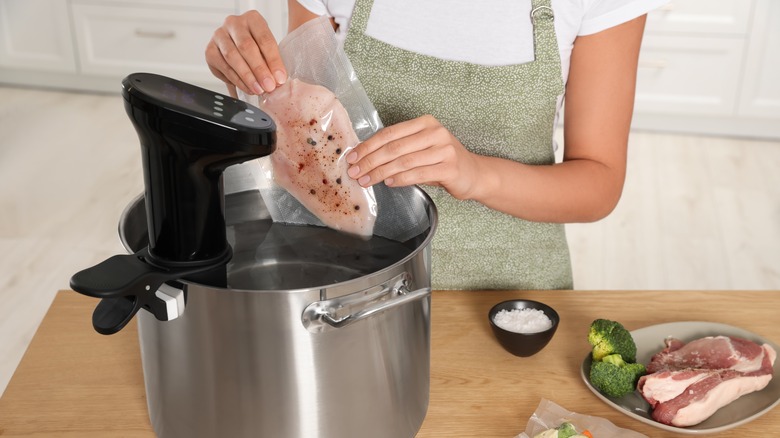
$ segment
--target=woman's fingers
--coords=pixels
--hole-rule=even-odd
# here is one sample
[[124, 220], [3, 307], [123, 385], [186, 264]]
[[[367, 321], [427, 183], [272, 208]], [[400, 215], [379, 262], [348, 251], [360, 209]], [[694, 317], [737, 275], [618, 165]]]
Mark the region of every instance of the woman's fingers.
[[453, 172], [457, 171], [457, 147], [450, 142], [443, 141], [439, 142], [426, 131], [391, 142], [363, 159], [348, 169], [348, 175], [357, 180], [359, 184], [366, 187], [382, 181], [391, 186], [400, 186], [414, 184], [436, 184], [454, 179]]
[[[225, 29], [230, 39], [224, 38], [219, 40], [219, 48], [225, 59], [230, 66], [238, 75], [245, 84], [257, 94], [261, 94], [265, 89], [261, 86], [264, 80], [271, 77], [256, 41], [250, 29], [254, 26], [264, 23], [264, 21], [258, 23], [250, 18], [255, 14], [248, 16], [232, 16], [227, 18], [225, 22]], [[266, 86], [272, 88], [273, 80], [270, 84], [266, 82]]]
[[[264, 62], [256, 65], [250, 65], [254, 72], [257, 78], [261, 78], [260, 82], [265, 90], [269, 92], [273, 90], [277, 85], [281, 85], [285, 83], [287, 79], [287, 73], [281, 57], [276, 39], [268, 27], [264, 19], [259, 17], [263, 22], [263, 26], [251, 26], [249, 29], [253, 38], [258, 46]], [[260, 67], [260, 72], [255, 69]], [[266, 86], [272, 87], [268, 90]]]
[[237, 16], [233, 15], [226, 18], [224, 24], [216, 30], [206, 49], [206, 59], [210, 69], [214, 75], [227, 84], [231, 84], [250, 94], [258, 94], [271, 91], [286, 81], [287, 74], [280, 56], [277, 43], [264, 18], [256, 10]]
[[449, 132], [438, 123], [431, 123], [427, 118], [423, 117], [399, 123], [383, 129], [367, 140], [356, 147], [347, 157], [347, 162], [353, 165], [348, 170], [348, 175], [357, 180], [363, 185], [370, 185], [388, 178], [397, 173], [417, 167], [433, 165], [437, 159], [436, 153], [431, 154], [431, 149], [437, 150], [436, 146], [447, 143], [450, 137]]
[[352, 152], [347, 156], [347, 162], [353, 164], [364, 159], [365, 157], [382, 148], [386, 145], [394, 141], [411, 136], [422, 130], [427, 126], [427, 122], [421, 117], [385, 127], [377, 132], [371, 137], [354, 148]]
[[406, 186], [416, 184], [432, 184], [439, 181], [446, 171], [441, 155], [441, 147], [435, 146], [409, 154], [380, 167], [363, 177], [370, 179], [364, 185], [374, 184], [383, 181], [389, 186]]
[[239, 76], [233, 68], [229, 65], [227, 61], [223, 56], [221, 51], [218, 47], [216, 41], [212, 40], [207, 47], [206, 53], [207, 61], [210, 71], [219, 79], [229, 86], [237, 87], [246, 93], [251, 94], [256, 94], [250, 88]]
[[382, 181], [398, 172], [419, 166], [433, 164], [430, 154], [419, 153], [431, 147], [433, 145], [420, 143], [413, 135], [389, 143], [367, 155], [350, 167], [347, 172], [349, 176], [357, 180], [361, 185], [366, 186]]
[[469, 196], [478, 175], [478, 164], [475, 156], [467, 151], [465, 147], [437, 120], [431, 116], [424, 116], [419, 118], [397, 124], [381, 130], [365, 142], [359, 145], [348, 156], [347, 161], [352, 164], [347, 173], [362, 186], [367, 187], [383, 181], [390, 186], [406, 186], [414, 184], [421, 184], [441, 186], [456, 198], [465, 199]]
[[226, 84], [227, 86], [228, 92], [230, 96], [237, 99], [238, 97], [237, 89], [235, 85], [231, 84]]

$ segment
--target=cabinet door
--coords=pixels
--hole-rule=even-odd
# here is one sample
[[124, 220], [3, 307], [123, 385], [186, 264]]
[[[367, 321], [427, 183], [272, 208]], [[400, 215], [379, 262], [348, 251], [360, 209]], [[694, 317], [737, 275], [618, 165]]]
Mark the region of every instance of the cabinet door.
[[68, 4], [66, 0], [0, 0], [0, 66], [12, 68], [30, 68], [53, 72], [76, 72], [76, 66], [69, 19]]
[[753, 7], [753, 1], [749, 0], [671, 0], [668, 4], [648, 14], [647, 25], [647, 31], [674, 32], [693, 34], [726, 35], [744, 35], [747, 31]]
[[214, 31], [233, 10], [220, 11], [182, 10], [178, 8], [161, 8], [99, 5], [88, 3], [73, 3], [72, 8], [80, 57], [80, 68], [83, 73], [98, 75], [121, 77], [137, 71], [147, 71], [171, 76], [180, 80], [221, 84], [209, 71], [204, 57], [204, 50]]
[[171, 6], [176, 7], [181, 7], [203, 9], [233, 10], [236, 9], [236, 0], [134, 0], [130, 1], [126, 0], [100, 0], [100, 3], [108, 4], [140, 6], [165, 7]]
[[635, 106], [637, 112], [702, 116], [703, 115], [732, 115], [736, 112], [738, 86], [739, 82], [744, 39], [739, 38], [690, 37], [665, 36], [655, 34], [645, 35], [640, 54]]
[[780, 118], [780, 26], [780, 2], [771, 0], [762, 0], [757, 6], [754, 25], [750, 35], [739, 111], [740, 115], [764, 118]]

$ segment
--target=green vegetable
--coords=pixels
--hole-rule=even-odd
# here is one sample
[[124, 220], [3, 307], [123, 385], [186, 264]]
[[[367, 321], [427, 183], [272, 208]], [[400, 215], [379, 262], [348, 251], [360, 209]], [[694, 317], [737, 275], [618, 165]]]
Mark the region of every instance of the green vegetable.
[[574, 425], [568, 422], [565, 422], [557, 427], [558, 433], [558, 438], [570, 438], [579, 434], [575, 429]]
[[580, 436], [576, 430], [573, 424], [569, 422], [564, 422], [557, 427], [553, 429], [549, 429], [538, 434], [533, 437], [535, 438], [569, 438], [576, 437]]
[[603, 357], [601, 361], [593, 361], [591, 365], [590, 374], [590, 383], [601, 392], [612, 397], [620, 397], [632, 393], [636, 388], [637, 382], [640, 377], [646, 373], [645, 365], [637, 363], [626, 363], [619, 354], [614, 354]]
[[636, 345], [629, 331], [627, 330], [618, 322], [604, 319], [597, 319], [591, 323], [588, 335], [588, 341], [592, 347], [592, 357], [594, 361], [601, 361], [606, 355], [619, 354], [627, 362], [632, 363], [636, 361], [636, 354], [637, 350]]
[[635, 363], [637, 347], [630, 333], [619, 322], [603, 319], [598, 319], [592, 322], [588, 334], [588, 341], [592, 347], [592, 362], [590, 372], [590, 381], [593, 386], [606, 395], [613, 397], [620, 397], [632, 393], [636, 388], [638, 379], [647, 372], [644, 365]]

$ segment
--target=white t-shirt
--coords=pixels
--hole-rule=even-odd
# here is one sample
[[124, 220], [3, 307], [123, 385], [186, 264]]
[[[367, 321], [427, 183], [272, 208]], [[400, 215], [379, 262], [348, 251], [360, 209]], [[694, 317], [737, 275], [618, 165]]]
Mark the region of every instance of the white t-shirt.
[[[373, 38], [403, 49], [448, 60], [464, 61], [484, 65], [511, 65], [533, 61], [533, 31], [530, 17], [531, 0], [419, 0], [374, 0], [374, 4], [365, 32]], [[555, 16], [555, 27], [561, 59], [563, 82], [568, 78], [569, 62], [574, 41], [577, 36], [593, 34], [633, 19], [669, 1], [667, 0], [550, 0]], [[339, 26], [337, 34], [341, 41], [345, 39], [355, 0], [297, 0], [302, 5], [315, 14], [333, 17]]]

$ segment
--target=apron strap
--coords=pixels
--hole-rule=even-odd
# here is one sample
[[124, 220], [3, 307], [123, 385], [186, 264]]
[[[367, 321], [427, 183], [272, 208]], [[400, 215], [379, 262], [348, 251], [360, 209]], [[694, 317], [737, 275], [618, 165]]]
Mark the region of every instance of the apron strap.
[[551, 0], [532, 0], [531, 12], [530, 14], [533, 27], [535, 52], [535, 60], [552, 60], [560, 56], [555, 38], [554, 19], [554, 12], [551, 6]]
[[362, 34], [365, 35], [368, 19], [373, 6], [373, 0], [356, 0], [350, 21], [350, 27], [351, 31], [358, 31]]

